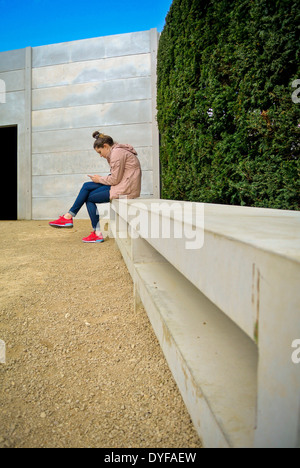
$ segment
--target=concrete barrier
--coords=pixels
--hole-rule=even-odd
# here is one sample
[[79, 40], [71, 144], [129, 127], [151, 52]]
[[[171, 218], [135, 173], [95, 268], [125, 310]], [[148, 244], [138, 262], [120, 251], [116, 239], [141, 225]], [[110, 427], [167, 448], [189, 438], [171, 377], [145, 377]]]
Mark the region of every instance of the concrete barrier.
[[146, 199], [132, 200], [114, 200], [111, 205], [110, 234], [115, 237], [134, 282], [136, 304], [142, 303], [147, 313], [198, 433], [205, 447], [300, 447], [300, 212]]

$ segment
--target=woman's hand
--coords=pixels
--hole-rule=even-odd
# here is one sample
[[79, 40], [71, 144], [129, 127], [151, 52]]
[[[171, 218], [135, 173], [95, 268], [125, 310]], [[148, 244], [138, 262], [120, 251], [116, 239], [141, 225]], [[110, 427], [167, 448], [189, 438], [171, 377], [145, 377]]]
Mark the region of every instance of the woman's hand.
[[100, 183], [100, 176], [98, 175], [88, 175], [92, 181], [92, 182], [96, 183]]

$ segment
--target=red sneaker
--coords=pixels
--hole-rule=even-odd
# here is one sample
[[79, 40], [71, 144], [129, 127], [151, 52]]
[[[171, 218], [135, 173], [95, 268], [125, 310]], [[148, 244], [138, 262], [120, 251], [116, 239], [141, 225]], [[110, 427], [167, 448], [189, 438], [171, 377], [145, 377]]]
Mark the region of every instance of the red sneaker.
[[49, 223], [50, 226], [56, 228], [73, 228], [73, 219], [67, 219], [63, 216], [60, 216], [57, 220], [50, 222]]
[[82, 239], [83, 242], [88, 243], [99, 243], [104, 242], [104, 239], [102, 235], [102, 234], [99, 236], [97, 236], [94, 230], [89, 236]]

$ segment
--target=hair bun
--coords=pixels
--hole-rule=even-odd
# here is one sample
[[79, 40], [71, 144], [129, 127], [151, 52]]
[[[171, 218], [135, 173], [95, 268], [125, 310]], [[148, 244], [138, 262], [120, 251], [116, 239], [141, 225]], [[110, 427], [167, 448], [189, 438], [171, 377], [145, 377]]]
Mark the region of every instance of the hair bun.
[[95, 131], [92, 136], [93, 136], [93, 138], [97, 139], [102, 138], [100, 139], [106, 138], [106, 135], [102, 133], [98, 132], [100, 131]]

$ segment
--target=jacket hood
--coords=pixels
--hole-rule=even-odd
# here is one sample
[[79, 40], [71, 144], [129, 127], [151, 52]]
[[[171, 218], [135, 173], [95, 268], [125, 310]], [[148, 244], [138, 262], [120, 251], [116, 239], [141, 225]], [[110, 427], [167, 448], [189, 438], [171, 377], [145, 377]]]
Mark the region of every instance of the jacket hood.
[[137, 155], [137, 153], [135, 149], [131, 145], [127, 144], [122, 144], [116, 143], [113, 147], [113, 149], [117, 149], [118, 148], [123, 149], [130, 152], [135, 155]]

